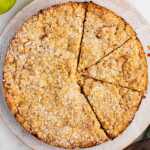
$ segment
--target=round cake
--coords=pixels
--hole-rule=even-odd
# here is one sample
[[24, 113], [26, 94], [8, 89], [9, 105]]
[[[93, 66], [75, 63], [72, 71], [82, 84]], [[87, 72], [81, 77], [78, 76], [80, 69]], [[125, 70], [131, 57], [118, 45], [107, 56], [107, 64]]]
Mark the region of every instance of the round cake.
[[92, 2], [86, 3], [69, 2], [63, 4], [52, 6], [39, 12], [25, 21], [25, 22], [16, 33], [10, 43], [5, 59], [3, 74], [3, 79], [4, 91], [7, 103], [11, 111], [14, 115], [17, 121], [30, 133], [46, 143], [55, 146], [66, 148], [76, 148], [89, 147], [109, 141], [115, 138], [125, 130], [133, 119], [136, 113], [147, 88], [148, 78], [146, 58], [141, 44], [131, 26], [120, 17], [113, 12]]

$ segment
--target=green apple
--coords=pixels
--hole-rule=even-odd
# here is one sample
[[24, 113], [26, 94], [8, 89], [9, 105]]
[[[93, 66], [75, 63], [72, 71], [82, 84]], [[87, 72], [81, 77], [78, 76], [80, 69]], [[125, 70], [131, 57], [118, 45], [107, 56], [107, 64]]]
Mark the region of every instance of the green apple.
[[0, 15], [6, 12], [10, 9], [12, 8], [16, 1], [17, 0], [0, 0]]

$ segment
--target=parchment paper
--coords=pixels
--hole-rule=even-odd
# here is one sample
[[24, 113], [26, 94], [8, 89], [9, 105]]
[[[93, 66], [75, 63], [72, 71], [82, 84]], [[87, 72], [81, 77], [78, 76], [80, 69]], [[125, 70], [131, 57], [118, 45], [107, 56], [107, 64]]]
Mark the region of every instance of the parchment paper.
[[[11, 38], [12, 38], [16, 31], [22, 24], [26, 19], [34, 14], [36, 14], [39, 10], [50, 6], [51, 5], [67, 2], [69, 0], [34, 0], [34, 1], [23, 9], [10, 21], [8, 25], [5, 29], [0, 38], [0, 115], [3, 119], [5, 123], [16, 136], [27, 145], [33, 149], [40, 150], [58, 149], [58, 148], [45, 144], [34, 137], [25, 131], [23, 129], [16, 121], [9, 111], [4, 98], [2, 86], [2, 75], [4, 58], [6, 51], [8, 45]], [[144, 99], [143, 100], [137, 113], [136, 114], [134, 119], [127, 129], [119, 136], [113, 140], [100, 145], [95, 146], [87, 149], [98, 150], [120, 150], [124, 148], [130, 144], [139, 136], [140, 136], [150, 123], [150, 81], [148, 84], [148, 89]], [[93, 0], [93, 2], [106, 7], [112, 10], [125, 19], [134, 29], [137, 32], [138, 36], [142, 43], [144, 48], [147, 49], [148, 42], [150, 42], [150, 26], [144, 18], [137, 12], [135, 8], [133, 8], [131, 4], [128, 3], [124, 0]], [[148, 59], [148, 61], [149, 73], [150, 75], [150, 59]], [[86, 0], [75, 0], [77, 1], [84, 1]]]

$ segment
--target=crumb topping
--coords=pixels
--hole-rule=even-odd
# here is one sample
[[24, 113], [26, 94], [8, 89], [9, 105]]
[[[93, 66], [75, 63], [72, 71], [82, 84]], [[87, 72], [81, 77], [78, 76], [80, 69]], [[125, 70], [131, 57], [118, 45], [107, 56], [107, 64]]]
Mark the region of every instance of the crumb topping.
[[[132, 120], [140, 104], [143, 93], [130, 88], [145, 90], [147, 83], [147, 78], [146, 73], [147, 69], [144, 52], [142, 48], [138, 46], [131, 51], [128, 40], [136, 36], [132, 28], [122, 19], [109, 10], [92, 3], [80, 3], [70, 2], [60, 5], [51, 7], [41, 11], [27, 20], [17, 32], [11, 41], [6, 55], [3, 73], [3, 82], [6, 100], [11, 111], [14, 115], [19, 123], [28, 131], [36, 137], [49, 144], [65, 148], [69, 148], [88, 147], [103, 143], [119, 135], [129, 124]], [[136, 76], [140, 81], [133, 82], [135, 79], [132, 74], [138, 73], [141, 74]], [[127, 89], [115, 84], [116, 81], [123, 85], [127, 86]], [[105, 77], [107, 81], [99, 82]], [[110, 62], [104, 59], [109, 57]], [[100, 60], [106, 62], [101, 64]], [[85, 77], [86, 73], [90, 78]], [[111, 81], [115, 81], [110, 84]]]

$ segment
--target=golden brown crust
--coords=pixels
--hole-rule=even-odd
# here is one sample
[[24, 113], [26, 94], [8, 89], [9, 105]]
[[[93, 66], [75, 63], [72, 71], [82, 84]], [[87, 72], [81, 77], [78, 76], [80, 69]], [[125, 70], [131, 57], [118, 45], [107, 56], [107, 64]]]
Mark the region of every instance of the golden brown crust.
[[[132, 119], [137, 109], [141, 97], [140, 93], [114, 85], [111, 85], [107, 83], [94, 82], [93, 80], [87, 80], [77, 71], [78, 61], [81, 47], [81, 55], [79, 65], [79, 70], [83, 69], [87, 66], [93, 63], [110, 52], [115, 48], [119, 46], [130, 37], [135, 36], [135, 33], [131, 27], [121, 18], [109, 10], [92, 3], [78, 3], [71, 2], [60, 5], [56, 5], [41, 11], [27, 20], [18, 31], [12, 40], [5, 59], [4, 70], [4, 87], [6, 100], [10, 109], [15, 116], [18, 122], [29, 132], [46, 143], [60, 147], [67, 148], [88, 147], [103, 143], [109, 139], [108, 134], [111, 138], [115, 137], [126, 128]], [[106, 90], [101, 94], [108, 94], [112, 100], [108, 99], [104, 106], [101, 105], [99, 110], [99, 102], [105, 100], [102, 98], [95, 98], [98, 93], [92, 93], [95, 88], [95, 84]], [[121, 115], [126, 112], [126, 115], [119, 117], [118, 112], [119, 110], [108, 112], [108, 116], [104, 117], [101, 113], [107, 111], [106, 110], [114, 104], [121, 110]], [[97, 29], [97, 24], [99, 24], [103, 31], [97, 32], [98, 41], [95, 42], [93, 37], [89, 39], [89, 35], [96, 36], [93, 33], [93, 29]], [[140, 57], [144, 63], [145, 66], [144, 71], [147, 69], [146, 62], [143, 50], [138, 45]], [[147, 85], [147, 74], [145, 74], [143, 85], [137, 88], [140, 88]], [[91, 52], [83, 53], [86, 49], [91, 50], [95, 51], [93, 56]], [[99, 39], [103, 37], [101, 43], [104, 47], [99, 47]], [[117, 114], [117, 119], [115, 116], [111, 117], [111, 113]], [[79, 85], [84, 87], [84, 93]], [[127, 95], [120, 94], [120, 90]], [[117, 126], [113, 125], [115, 119]], [[132, 76], [128, 72], [127, 75]], [[136, 83], [133, 87], [137, 87]], [[125, 98], [129, 95], [129, 99]], [[124, 111], [129, 108], [127, 112]], [[101, 124], [103, 125], [104, 129], [102, 128]], [[89, 97], [90, 101], [86, 98]]]
[[135, 90], [140, 91], [144, 94], [147, 88], [148, 78], [147, 65], [146, 58], [144, 52], [144, 50], [139, 40], [138, 41], [136, 37], [131, 39], [127, 42], [121, 47], [116, 50], [109, 55], [107, 56], [98, 63], [87, 69], [86, 73], [87, 75], [99, 80], [105, 81], [119, 85]]
[[86, 15], [86, 20], [84, 26], [84, 34], [82, 42], [81, 49], [80, 61], [78, 70], [83, 70], [94, 64], [99, 60], [112, 51], [123, 44], [125, 42], [131, 37], [135, 35], [135, 33], [133, 29], [120, 17], [111, 11], [103, 7], [91, 3], [88, 5], [88, 9]]

